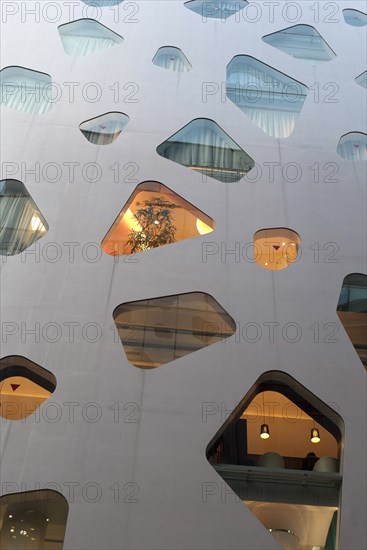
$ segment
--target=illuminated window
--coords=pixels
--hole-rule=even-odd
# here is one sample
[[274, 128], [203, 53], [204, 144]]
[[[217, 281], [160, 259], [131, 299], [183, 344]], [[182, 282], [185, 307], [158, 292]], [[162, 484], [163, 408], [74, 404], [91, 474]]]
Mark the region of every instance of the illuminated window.
[[166, 158], [218, 180], [224, 182], [234, 182], [238, 181], [248, 172], [252, 169], [255, 163], [251, 157], [237, 144], [212, 120], [201, 118], [192, 121], [156, 148], [158, 154]]
[[210, 295], [200, 292], [174, 295], [127, 303], [121, 305], [116, 308], [113, 315], [116, 326], [129, 363], [137, 367], [146, 369], [155, 368], [215, 343], [220, 342], [234, 334], [236, 327], [234, 320]]
[[40, 115], [48, 113], [52, 107], [51, 99], [52, 95], [50, 91], [52, 83], [52, 79], [48, 74], [17, 66], [11, 66], [3, 69], [0, 73], [0, 84], [1, 104], [7, 107], [35, 115]]
[[357, 274], [351, 274], [345, 277], [342, 287], [337, 308], [337, 313], [348, 335], [362, 362], [367, 370], [367, 275], [355, 273]]
[[261, 39], [268, 44], [298, 59], [301, 59], [312, 64], [329, 61], [337, 56], [314, 27], [307, 25], [297, 25], [265, 36]]
[[200, 15], [204, 18], [209, 18], [225, 20], [241, 10], [249, 4], [246, 0], [192, 0], [185, 3], [185, 7]]
[[358, 76], [355, 80], [357, 84], [365, 88], [367, 88], [367, 71], [365, 71], [365, 72]]
[[40, 211], [26, 189], [23, 183], [17, 180], [8, 179], [0, 181], [0, 243], [0, 255], [13, 255], [21, 253], [47, 233], [48, 229], [48, 225]]
[[367, 134], [362, 133], [358, 132], [351, 132], [341, 137], [337, 148], [337, 152], [339, 156], [345, 159], [349, 160], [360, 161], [367, 160]]
[[173, 47], [161, 47], [154, 56], [153, 61], [154, 64], [165, 69], [175, 72], [186, 72], [190, 71], [192, 67], [190, 63], [183, 53], [179, 48]]
[[364, 13], [357, 10], [349, 9], [344, 9], [343, 12], [344, 19], [346, 23], [352, 26], [358, 27], [362, 27], [366, 25], [367, 23], [367, 15]]
[[262, 267], [269, 270], [281, 270], [286, 268], [297, 260], [298, 253], [301, 240], [299, 236], [295, 231], [285, 228], [270, 228], [257, 231], [254, 236], [254, 253], [256, 262]]
[[[215, 470], [285, 550], [296, 549], [335, 548], [341, 484], [341, 454], [344, 424], [336, 412], [288, 375], [281, 372], [268, 372], [263, 374], [216, 434], [207, 448], [207, 458]], [[335, 544], [329, 546], [331, 539]]]
[[100, 23], [92, 19], [85, 18], [61, 25], [58, 29], [65, 53], [68, 55], [76, 57], [92, 54], [101, 49], [109, 48], [117, 45], [123, 42], [123, 38]]
[[144, 182], [137, 187], [127, 202], [103, 240], [101, 246], [104, 252], [113, 256], [130, 254], [147, 250], [191, 238], [196, 237], [212, 232], [214, 227], [214, 221], [209, 217], [161, 183], [155, 182]]
[[239, 55], [233, 58], [227, 67], [226, 93], [228, 98], [258, 126], [267, 134], [276, 138], [288, 138], [292, 133], [308, 93], [308, 88], [304, 85], [267, 65], [249, 56]]
[[68, 504], [65, 498], [58, 492], [51, 490], [39, 490], [5, 495], [0, 498], [0, 547], [4, 550], [62, 550], [68, 513]]
[[43, 402], [49, 398], [56, 388], [56, 379], [53, 374], [40, 366], [23, 357], [17, 356], [8, 356], [0, 360], [0, 416], [9, 420], [18, 420], [26, 417], [34, 413]]
[[117, 112], [111, 112], [88, 120], [79, 125], [80, 130], [87, 140], [92, 143], [98, 145], [106, 145], [115, 141], [119, 136], [129, 121], [129, 117], [123, 113]]

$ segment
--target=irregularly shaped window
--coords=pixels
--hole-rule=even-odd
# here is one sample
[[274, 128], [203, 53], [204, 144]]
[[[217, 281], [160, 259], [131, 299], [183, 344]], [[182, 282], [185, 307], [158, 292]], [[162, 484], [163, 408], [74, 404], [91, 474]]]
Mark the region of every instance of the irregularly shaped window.
[[114, 6], [122, 3], [124, 1], [122, 0], [82, 0], [86, 5], [96, 7], [103, 7]]
[[17, 180], [8, 179], [0, 181], [0, 217], [1, 221], [0, 230], [0, 255], [14, 255], [22, 252], [42, 237], [48, 232], [48, 225], [42, 214], [26, 189], [23, 183]]
[[210, 295], [200, 292], [174, 295], [127, 303], [118, 306], [113, 313], [114, 320], [128, 361], [136, 367], [147, 369], [158, 367], [230, 337], [236, 331], [236, 324], [230, 315]]
[[98, 22], [92, 19], [85, 18], [61, 25], [58, 28], [61, 40], [66, 54], [75, 57], [83, 56], [91, 54], [101, 49], [109, 48], [117, 45], [123, 42], [123, 38], [119, 35]]
[[0, 499], [0, 547], [4, 550], [62, 550], [69, 507], [66, 499], [58, 492], [49, 489], [3, 495]]
[[9, 420], [17, 420], [25, 418], [34, 413], [43, 402], [49, 398], [56, 388], [56, 379], [53, 374], [40, 366], [23, 357], [17, 356], [11, 356], [0, 359], [0, 416]]
[[226, 90], [228, 98], [244, 112], [256, 124], [267, 134], [276, 138], [287, 138], [292, 134], [300, 112], [307, 96], [308, 90], [306, 86], [250, 56], [238, 55], [232, 59], [227, 68], [227, 75]]
[[365, 72], [358, 76], [355, 80], [357, 84], [365, 88], [367, 88], [367, 71], [365, 71]]
[[166, 158], [218, 180], [227, 183], [239, 181], [248, 172], [252, 169], [255, 163], [252, 158], [235, 143], [214, 121], [203, 118], [199, 118], [192, 121], [156, 148], [158, 154]]
[[345, 277], [342, 287], [337, 308], [337, 314], [345, 329], [362, 362], [367, 370], [367, 275], [355, 273], [357, 274], [351, 274]]
[[347, 160], [362, 161], [367, 159], [367, 134], [362, 133], [358, 132], [351, 132], [341, 137], [338, 145], [337, 150], [338, 155]]
[[0, 84], [1, 104], [14, 109], [35, 115], [40, 115], [48, 113], [52, 107], [51, 99], [52, 99], [50, 91], [52, 80], [48, 74], [17, 66], [11, 66], [3, 69], [0, 73]]
[[265, 36], [261, 39], [268, 44], [294, 57], [308, 62], [314, 64], [321, 62], [329, 61], [337, 56], [314, 27], [307, 25], [296, 25], [294, 26]]
[[107, 145], [115, 141], [119, 136], [129, 121], [129, 117], [121, 112], [110, 112], [86, 121], [80, 124], [79, 129], [88, 141], [97, 145]]
[[216, 434], [207, 449], [207, 458], [216, 471], [284, 549], [336, 548], [328, 545], [331, 540], [337, 541], [336, 525], [339, 507], [341, 480], [340, 457], [344, 428], [342, 419], [329, 407], [287, 374], [279, 372], [264, 373]]
[[352, 26], [358, 27], [362, 27], [366, 25], [367, 23], [367, 15], [364, 13], [357, 10], [349, 9], [344, 9], [343, 12], [344, 19], [346, 23]]
[[180, 49], [175, 47], [167, 47], [169, 46], [159, 48], [153, 59], [153, 63], [158, 66], [175, 72], [186, 72], [190, 71], [192, 67], [190, 63], [186, 57]]
[[248, 5], [248, 1], [244, 0], [192, 0], [185, 3], [185, 7], [202, 16], [204, 19], [209, 18], [225, 20], [241, 10]]
[[262, 267], [269, 270], [280, 270], [285, 268], [296, 261], [301, 241], [300, 237], [295, 231], [285, 228], [269, 228], [257, 231], [254, 236], [254, 254], [256, 262]]
[[161, 183], [155, 182], [144, 182], [139, 185], [132, 194], [105, 237], [101, 245], [104, 252], [113, 256], [130, 254], [147, 250], [191, 238], [196, 237], [212, 232], [214, 227], [214, 221], [209, 217]]

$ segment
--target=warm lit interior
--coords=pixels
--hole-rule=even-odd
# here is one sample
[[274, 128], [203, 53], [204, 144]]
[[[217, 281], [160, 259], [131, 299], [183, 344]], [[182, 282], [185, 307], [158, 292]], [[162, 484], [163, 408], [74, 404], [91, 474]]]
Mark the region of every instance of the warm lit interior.
[[300, 237], [296, 232], [286, 228], [270, 228], [257, 231], [254, 236], [254, 254], [256, 262], [265, 269], [272, 270], [281, 270], [286, 268], [297, 260], [298, 253], [301, 241]]
[[226, 311], [209, 295], [199, 292], [176, 295], [123, 304], [114, 310], [114, 320], [128, 361], [135, 366], [141, 368], [154, 368], [172, 361], [229, 337], [235, 332], [236, 326], [234, 321]]
[[127, 202], [102, 242], [101, 246], [104, 252], [110, 255], [127, 255], [133, 253], [203, 235], [212, 232], [214, 228], [214, 221], [209, 217], [161, 183], [155, 182], [144, 182], [137, 187]]

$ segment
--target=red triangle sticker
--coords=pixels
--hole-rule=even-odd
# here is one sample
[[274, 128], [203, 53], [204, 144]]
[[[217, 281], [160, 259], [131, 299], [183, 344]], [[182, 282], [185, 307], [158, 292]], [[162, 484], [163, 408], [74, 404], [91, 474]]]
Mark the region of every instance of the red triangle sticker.
[[278, 245], [273, 245], [273, 247], [276, 251], [279, 250], [280, 246]]
[[11, 387], [13, 391], [16, 391], [20, 386], [20, 384], [11, 384]]

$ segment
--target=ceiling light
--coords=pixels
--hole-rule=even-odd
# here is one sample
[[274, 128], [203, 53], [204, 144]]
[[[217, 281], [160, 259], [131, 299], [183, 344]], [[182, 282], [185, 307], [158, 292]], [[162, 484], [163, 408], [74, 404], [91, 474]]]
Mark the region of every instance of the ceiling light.
[[268, 439], [270, 437], [269, 428], [267, 424], [262, 424], [261, 427], [260, 437], [263, 439]]
[[317, 428], [313, 428], [311, 431], [311, 442], [314, 443], [319, 443], [320, 441], [320, 437], [319, 430]]

